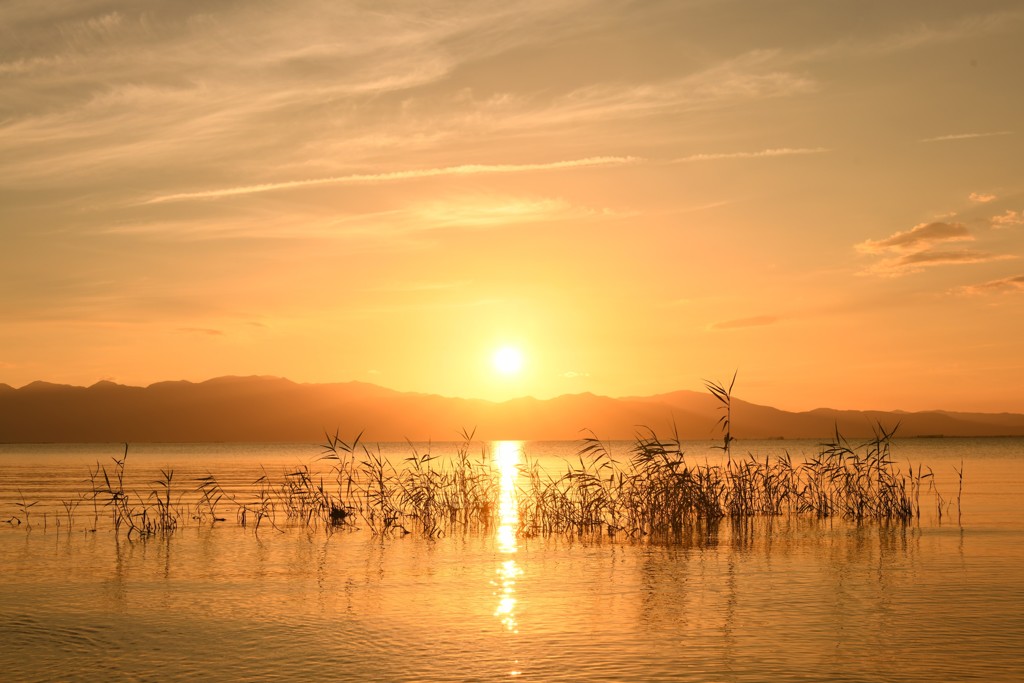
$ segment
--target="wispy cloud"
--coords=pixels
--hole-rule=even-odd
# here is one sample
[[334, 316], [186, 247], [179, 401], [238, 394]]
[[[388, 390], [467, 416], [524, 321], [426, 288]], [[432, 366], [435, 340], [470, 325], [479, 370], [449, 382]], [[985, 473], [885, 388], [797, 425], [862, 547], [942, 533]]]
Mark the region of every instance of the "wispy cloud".
[[380, 145], [360, 138], [383, 131], [395, 138], [389, 148], [407, 153], [412, 142], [438, 127], [420, 128], [420, 120], [404, 112], [409, 91], [439, 83], [461, 64], [583, 30], [579, 15], [598, 11], [590, 0], [531, 1], [512, 7], [490, 0], [459, 8], [447, 5], [387, 7], [371, 12], [347, 4], [312, 0], [278, 12], [243, 4], [196, 7], [185, 5], [140, 6], [127, 0], [114, 0], [100, 4], [47, 3], [34, 9], [5, 7], [0, 12], [0, 73], [6, 77], [0, 124], [0, 181], [56, 183], [66, 187], [70, 179], [86, 183], [129, 175], [134, 186], [151, 186], [154, 171], [164, 182], [207, 177], [263, 180], [257, 169], [271, 170], [316, 159], [331, 171], [331, 159], [354, 165], [369, 156], [379, 159]]
[[562, 373], [561, 372], [561, 377], [569, 379], [586, 378], [590, 376], [590, 373], [586, 372], [572, 371], [567, 371]]
[[897, 232], [887, 238], [879, 240], [867, 240], [854, 246], [857, 250], [866, 253], [877, 254], [892, 251], [900, 251], [916, 249], [937, 243], [953, 241], [970, 241], [974, 239], [967, 227], [960, 223], [933, 222], [919, 224], [907, 231]]
[[[536, 85], [537, 79], [501, 86], [502, 79], [476, 87], [480, 100], [450, 90], [448, 82], [463, 66], [496, 58], [495, 75], [513, 71], [505, 57], [534, 44], [554, 46], [560, 38], [620, 20], [619, 11], [595, 0], [528, 0], [513, 7], [487, 0], [465, 7], [452, 3], [383, 7], [372, 13], [347, 4], [316, 1], [274, 14], [245, 5], [141, 7], [126, 0], [113, 0], [96, 7], [49, 3], [36, 9], [3, 9], [6, 27], [0, 30], [0, 74], [10, 77], [0, 120], [0, 180], [22, 187], [101, 188], [108, 196], [139, 188], [155, 203], [260, 192], [333, 182], [370, 182], [347, 176], [352, 169], [374, 168], [390, 154], [400, 154], [413, 166], [415, 152], [442, 150], [421, 164], [442, 166], [465, 157], [459, 147], [508, 149], [528, 138], [542, 149], [589, 135], [585, 127], [607, 136], [607, 125], [630, 126], [639, 119], [810, 92], [817, 86], [809, 74], [783, 69], [777, 50], [748, 50], [721, 60], [699, 60], [679, 70], [648, 72], [630, 70], [615, 80], [599, 70]], [[557, 159], [580, 154], [578, 144], [570, 151], [550, 153]], [[497, 153], [486, 158], [500, 161], [512, 157]]]
[[892, 265], [898, 268], [908, 267], [912, 268], [922, 266], [945, 264], [981, 263], [1016, 258], [1015, 256], [1007, 254], [999, 254], [983, 252], [969, 249], [949, 250], [928, 250], [908, 254], [893, 260]]
[[987, 203], [993, 201], [998, 198], [996, 195], [988, 193], [981, 193], [973, 192], [969, 195], [969, 199], [974, 202], [981, 203]]
[[629, 80], [610, 81], [595, 75], [590, 82], [567, 89], [527, 90], [513, 93], [487, 94], [478, 99], [472, 91], [459, 92], [456, 112], [444, 111], [442, 118], [431, 112], [420, 112], [434, 127], [450, 131], [461, 137], [470, 134], [485, 136], [493, 135], [542, 136], [551, 140], [582, 135], [586, 129], [593, 128], [596, 133], [607, 137], [612, 127], [623, 126], [628, 130], [640, 120], [655, 120], [661, 116], [713, 110], [725, 106], [784, 98], [814, 92], [818, 83], [807, 74], [790, 71], [780, 66], [779, 52], [772, 50], [752, 50], [721, 61], [701, 66], [679, 76], [658, 79], [645, 75]]
[[397, 171], [371, 174], [356, 174], [276, 182], [163, 195], [151, 198], [141, 203], [148, 204], [200, 199], [214, 199], [319, 185], [340, 184], [371, 184], [449, 176], [520, 173], [630, 164], [641, 160], [636, 156], [599, 156], [579, 159], [540, 163], [518, 164], [469, 164], [436, 168]]
[[122, 235], [164, 241], [185, 242], [235, 240], [349, 240], [350, 248], [371, 251], [396, 248], [400, 240], [402, 249], [416, 248], [417, 241], [405, 238], [444, 229], [481, 230], [507, 228], [547, 222], [589, 222], [623, 218], [637, 215], [635, 211], [575, 204], [558, 197], [519, 196], [500, 193], [476, 193], [442, 196], [427, 200], [415, 200], [383, 210], [355, 207], [347, 212], [319, 212], [298, 207], [287, 213], [264, 214], [260, 206], [241, 206], [213, 218], [146, 219], [145, 215], [133, 221], [101, 226], [94, 233], [98, 235]]
[[1019, 225], [1024, 225], [1024, 211], [1006, 210], [1003, 214], [991, 217], [991, 222], [994, 228], [1004, 228]]
[[756, 316], [719, 322], [713, 324], [709, 327], [714, 330], [719, 330], [743, 328], [772, 325], [779, 321], [778, 316], [763, 315], [761, 316]]
[[815, 148], [772, 148], [754, 152], [703, 153], [691, 155], [673, 160], [674, 163], [680, 163], [735, 159], [767, 158], [800, 155], [809, 155], [826, 153], [833, 150], [822, 147]]
[[990, 293], [1001, 293], [1024, 292], [1024, 275], [1003, 278], [961, 288], [961, 293], [976, 295]]
[[918, 272], [932, 266], [963, 264], [977, 264], [1018, 258], [1014, 255], [986, 252], [969, 249], [948, 250], [930, 249], [924, 250], [884, 259], [875, 264], [870, 270], [872, 273], [885, 276], [896, 276]]
[[634, 84], [601, 83], [579, 88], [553, 101], [545, 118], [588, 119], [618, 119], [648, 115], [658, 112], [699, 110], [737, 102], [780, 98], [813, 92], [818, 84], [809, 76], [781, 69], [777, 63], [779, 56], [777, 51], [755, 50], [675, 79]]
[[951, 242], [970, 241], [976, 240], [966, 226], [960, 223], [933, 222], [920, 224], [907, 231], [898, 232], [883, 240], [867, 240], [854, 246], [862, 253], [883, 257], [868, 269], [869, 273], [891, 277], [920, 271], [926, 268], [941, 265], [982, 263], [1017, 258], [1013, 255], [981, 251], [969, 248], [953, 249], [939, 247]]
[[507, 197], [485, 197], [481, 198], [459, 199], [431, 203], [417, 208], [418, 217], [417, 224], [430, 228], [447, 227], [483, 228], [577, 218], [608, 218], [631, 214], [615, 211], [608, 208], [596, 209], [572, 205], [563, 199], [543, 198], [538, 199]]
[[944, 22], [936, 21], [929, 22], [918, 19], [911, 23], [910, 28], [899, 31], [863, 46], [868, 52], [881, 54], [914, 49], [925, 46], [955, 42], [970, 38], [1002, 32], [1012, 31], [1015, 24], [1020, 22], [1024, 14], [1019, 10], [1001, 10], [980, 14], [970, 13], [956, 20]]
[[224, 332], [221, 330], [209, 328], [187, 327], [178, 328], [181, 332], [213, 336], [223, 336]]
[[992, 137], [999, 136], [1012, 135], [1013, 131], [996, 131], [992, 132], [978, 132], [951, 134], [921, 139], [918, 141], [924, 143], [963, 140]]

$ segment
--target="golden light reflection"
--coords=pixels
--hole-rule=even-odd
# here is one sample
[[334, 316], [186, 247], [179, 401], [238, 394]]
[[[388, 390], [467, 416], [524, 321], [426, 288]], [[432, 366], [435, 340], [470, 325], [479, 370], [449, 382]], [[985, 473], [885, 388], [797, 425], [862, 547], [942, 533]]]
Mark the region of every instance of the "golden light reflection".
[[[518, 503], [516, 489], [516, 482], [519, 472], [517, 467], [522, 449], [522, 441], [501, 441], [493, 443], [494, 461], [500, 476], [499, 521], [496, 537], [498, 551], [505, 556], [517, 553]], [[523, 574], [515, 559], [510, 557], [502, 562], [497, 570], [498, 580], [493, 583], [497, 588], [498, 605], [494, 614], [500, 619], [506, 630], [518, 634], [518, 623], [515, 616], [516, 599], [515, 594], [516, 579]]]

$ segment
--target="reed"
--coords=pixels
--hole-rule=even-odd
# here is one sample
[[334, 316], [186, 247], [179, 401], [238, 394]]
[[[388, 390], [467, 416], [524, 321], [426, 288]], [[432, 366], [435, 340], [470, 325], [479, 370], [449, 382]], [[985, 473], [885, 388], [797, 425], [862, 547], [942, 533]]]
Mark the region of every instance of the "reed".
[[201, 523], [208, 518], [212, 524], [227, 521], [216, 509], [225, 495], [219, 483], [213, 474], [208, 474], [196, 479], [197, 485], [195, 490], [199, 495], [199, 500], [195, 503], [193, 518]]
[[113, 458], [113, 468], [108, 471], [106, 466], [98, 462], [95, 470], [90, 471], [91, 490], [87, 496], [93, 501], [98, 523], [98, 505], [101, 500], [104, 507], [109, 509], [115, 534], [124, 529], [129, 539], [133, 536], [146, 537], [156, 535], [170, 534], [177, 529], [182, 515], [180, 500], [172, 497], [173, 483], [173, 470], [161, 470], [161, 479], [150, 483], [156, 487], [145, 496], [134, 490], [128, 491], [125, 486], [125, 473], [129, 446], [125, 443], [124, 454], [119, 458]]
[[963, 486], [964, 476], [963, 478], [964, 464], [963, 459], [961, 459], [960, 468], [954, 468], [958, 477], [958, 489], [956, 501], [957, 505], [958, 524], [962, 524], [962, 506], [961, 501], [963, 490]]
[[74, 524], [74, 517], [78, 507], [82, 500], [81, 493], [76, 499], [61, 501], [62, 506], [64, 509], [67, 522], [67, 527], [68, 531], [72, 531]]
[[715, 425], [721, 428], [723, 436], [723, 444], [720, 448], [725, 454], [727, 458], [727, 464], [731, 464], [731, 446], [733, 439], [731, 429], [732, 422], [731, 405], [732, 391], [734, 387], [738, 371], [736, 370], [728, 387], [725, 387], [723, 383], [715, 381], [704, 380], [705, 388], [720, 402], [719, 409], [724, 412]]
[[19, 499], [15, 504], [21, 516], [12, 518], [19, 526], [24, 519], [24, 527], [28, 530], [32, 529], [30, 512], [33, 507], [37, 505], [38, 501], [29, 502], [19, 488], [18, 493]]
[[[622, 532], [633, 538], [676, 538], [709, 529], [725, 518], [735, 522], [756, 518], [807, 514], [814, 517], [907, 522], [920, 516], [922, 482], [932, 482], [932, 471], [912, 467], [904, 475], [891, 457], [891, 440], [895, 431], [877, 427], [873, 439], [854, 446], [837, 432], [833, 440], [821, 445], [818, 456], [796, 465], [789, 454], [774, 458], [736, 460], [727, 455], [724, 466], [689, 461], [676, 434], [664, 439], [648, 428], [640, 431], [635, 438], [629, 463], [621, 467], [597, 438], [591, 435], [582, 441], [577, 462], [559, 476], [546, 475], [534, 461], [523, 467], [525, 483], [520, 490], [520, 531], [527, 535], [605, 530], [611, 534]], [[930, 483], [939, 511], [941, 521], [943, 498]], [[727, 452], [730, 439], [721, 448]]]
[[333, 436], [327, 433], [326, 442], [322, 447], [321, 459], [332, 461], [331, 468], [335, 485], [335, 492], [327, 498], [328, 508], [328, 520], [331, 526], [342, 526], [352, 521], [353, 517], [359, 510], [348, 502], [355, 500], [355, 489], [357, 476], [355, 454], [360, 444], [362, 431], [349, 443], [343, 442], [336, 431]]
[[[951, 507], [935, 486], [931, 469], [909, 463], [904, 471], [892, 455], [893, 428], [876, 427], [872, 438], [856, 445], [838, 433], [820, 446], [816, 455], [800, 463], [789, 456], [737, 458], [731, 451], [729, 386], [722, 387], [725, 412], [722, 464], [698, 462], [686, 455], [675, 427], [668, 436], [641, 427], [622, 461], [592, 432], [585, 432], [573, 459], [551, 474], [536, 459], [524, 453], [515, 486], [516, 533], [523, 537], [569, 534], [579, 536], [595, 534], [664, 541], [714, 537], [723, 521], [740, 533], [754, 520], [791, 517], [908, 523], [921, 517], [923, 507], [932, 503], [941, 523]], [[193, 480], [193, 487], [182, 487], [173, 470], [166, 469], [141, 492], [126, 485], [128, 447], [109, 464], [97, 463], [88, 479], [90, 490], [62, 504], [65, 510], [56, 519], [72, 530], [80, 504], [91, 502], [94, 531], [104, 510], [116, 535], [124, 531], [129, 539], [170, 535], [190, 520], [211, 525], [226, 521], [233, 507], [237, 523], [258, 533], [263, 529], [303, 528], [331, 532], [363, 528], [378, 536], [414, 533], [433, 539], [453, 533], [482, 532], [508, 521], [509, 492], [502, 492], [497, 466], [467, 430], [454, 455], [435, 456], [429, 443], [424, 453], [410, 443], [410, 455], [393, 463], [376, 447], [328, 434], [320, 459], [328, 470], [302, 465], [277, 475], [263, 471], [249, 486], [225, 488], [213, 473]], [[19, 494], [16, 515], [5, 521], [31, 528], [35, 504]], [[959, 516], [964, 474], [961, 462], [956, 502]]]

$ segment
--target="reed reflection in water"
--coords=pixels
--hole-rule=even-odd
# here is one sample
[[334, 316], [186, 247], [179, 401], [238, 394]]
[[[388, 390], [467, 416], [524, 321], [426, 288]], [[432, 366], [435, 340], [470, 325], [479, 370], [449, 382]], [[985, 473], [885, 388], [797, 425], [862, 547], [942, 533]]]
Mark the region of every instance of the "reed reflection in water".
[[510, 632], [518, 633], [518, 624], [515, 614], [516, 601], [515, 592], [516, 581], [523, 573], [513, 556], [517, 551], [518, 503], [516, 488], [519, 471], [518, 467], [523, 446], [522, 441], [498, 441], [493, 444], [494, 462], [500, 476], [499, 523], [496, 534], [496, 539], [498, 552], [504, 558], [497, 570], [498, 580], [494, 583], [498, 588], [498, 604], [495, 614], [501, 621], [505, 629]]

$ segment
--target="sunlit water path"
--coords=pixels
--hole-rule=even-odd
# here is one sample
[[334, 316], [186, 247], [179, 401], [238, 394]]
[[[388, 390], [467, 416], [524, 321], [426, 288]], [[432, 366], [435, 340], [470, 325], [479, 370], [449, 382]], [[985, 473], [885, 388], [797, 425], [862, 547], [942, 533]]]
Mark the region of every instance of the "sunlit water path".
[[[910, 525], [778, 518], [680, 544], [660, 545], [598, 538], [519, 538], [516, 534], [515, 466], [527, 453], [557, 467], [557, 458], [571, 455], [576, 444], [494, 443], [484, 450], [500, 471], [499, 525], [485, 533], [452, 534], [433, 541], [414, 534], [378, 538], [364, 531], [329, 533], [295, 528], [254, 532], [233, 522], [185, 526], [169, 536], [129, 541], [105, 528], [87, 533], [83, 505], [71, 533], [57, 525], [61, 500], [80, 488], [97, 460], [120, 456], [119, 446], [0, 446], [0, 517], [18, 515], [18, 499], [35, 500], [31, 528], [0, 524], [0, 669], [3, 680], [290, 680], [453, 681], [505, 679], [639, 681], [887, 681], [1024, 680], [1024, 441], [1014, 439], [898, 441], [895, 456], [931, 465], [948, 502], [958, 492], [954, 467], [964, 460], [966, 481], [959, 524], [954, 504], [940, 523], [933, 513]], [[242, 487], [260, 475], [315, 461], [319, 449], [308, 445], [195, 445], [131, 445], [128, 465], [140, 486], [171, 466], [182, 484], [209, 471]], [[758, 454], [814, 449], [813, 442], [739, 444]], [[694, 457], [717, 457], [706, 445], [693, 444]], [[386, 446], [395, 458], [408, 455], [408, 446]]]

